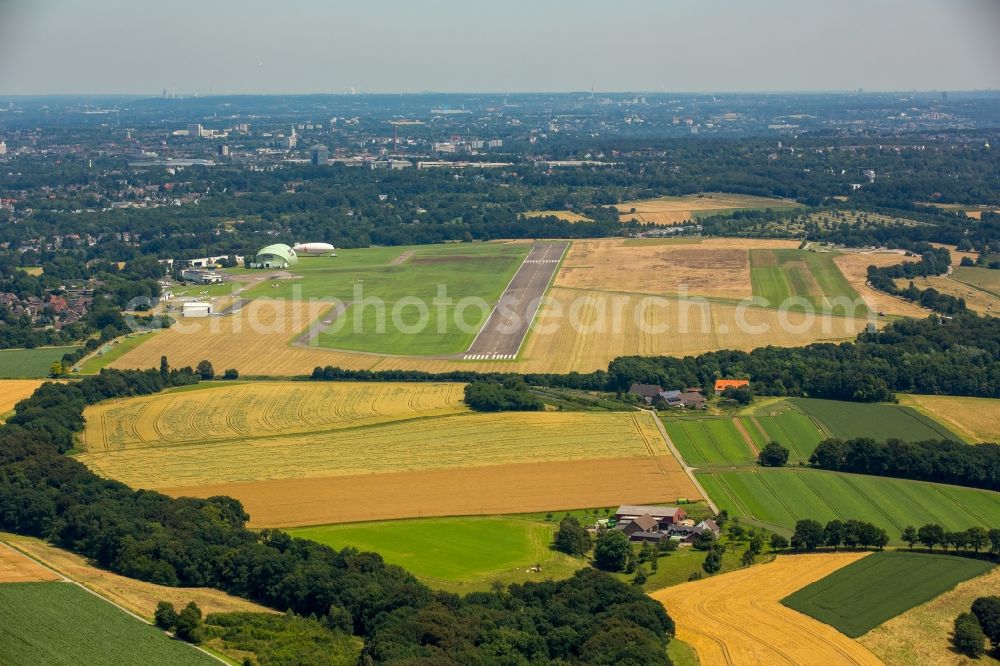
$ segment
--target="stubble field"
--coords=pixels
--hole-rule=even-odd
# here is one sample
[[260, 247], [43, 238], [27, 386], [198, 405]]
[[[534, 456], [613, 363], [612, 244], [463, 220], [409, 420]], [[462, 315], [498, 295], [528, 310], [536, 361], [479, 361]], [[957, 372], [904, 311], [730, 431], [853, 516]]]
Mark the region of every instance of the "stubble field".
[[943, 423], [970, 443], [992, 442], [1000, 443], [1000, 400], [995, 399], [951, 396], [938, 396], [909, 394], [899, 396], [901, 404], [916, 409]]
[[[650, 415], [637, 412], [603, 413], [472, 413], [454, 403], [462, 385], [421, 384], [395, 385], [267, 383], [169, 392], [149, 398], [135, 398], [87, 408], [86, 450], [77, 458], [100, 474], [139, 488], [159, 489], [174, 495], [231, 495], [245, 502], [256, 525], [288, 525], [433, 515], [465, 515], [483, 512], [512, 513], [612, 504], [627, 501], [654, 501], [700, 496], [668, 451]], [[321, 411], [324, 404], [347, 405], [342, 411]], [[343, 403], [333, 402], [330, 396], [341, 396]]]
[[111, 401], [88, 408], [86, 414], [87, 424], [81, 440], [84, 448], [92, 452], [177, 443], [259, 437], [269, 434], [315, 433], [415, 418], [468, 412], [463, 403], [463, 385], [452, 383], [417, 384], [412, 383], [310, 382], [252, 382], [254, 383], [200, 385], [192, 390], [173, 391], [140, 398]]
[[29, 396], [42, 384], [44, 380], [6, 380], [0, 380], [0, 422], [2, 422], [4, 416], [13, 410], [16, 404]]
[[650, 224], [677, 224], [689, 221], [705, 215], [732, 212], [738, 210], [782, 209], [800, 206], [794, 200], [779, 199], [727, 193], [710, 192], [706, 193], [681, 196], [667, 196], [654, 199], [631, 201], [616, 205], [622, 221], [634, 220]]
[[832, 553], [828, 554], [782, 555], [772, 562], [697, 581], [685, 583], [652, 593], [652, 597], [662, 603], [676, 623], [678, 638], [694, 647], [702, 664], [785, 664], [790, 666], [843, 664], [874, 665], [882, 664], [871, 652], [829, 626], [782, 605], [779, 600], [796, 590], [868, 555], [864, 553]]

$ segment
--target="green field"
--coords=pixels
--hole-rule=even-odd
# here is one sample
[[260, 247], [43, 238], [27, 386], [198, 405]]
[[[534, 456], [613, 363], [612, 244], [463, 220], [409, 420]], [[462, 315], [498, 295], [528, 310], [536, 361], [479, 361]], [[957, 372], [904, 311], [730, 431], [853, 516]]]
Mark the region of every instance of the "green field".
[[[338, 251], [337, 257], [304, 257], [288, 271], [299, 278], [282, 280], [264, 280], [241, 294], [245, 298], [336, 299], [348, 305], [346, 311], [319, 336], [318, 345], [329, 348], [392, 354], [430, 355], [456, 353], [466, 350], [495, 303], [529, 251], [531, 245], [518, 243], [465, 243], [407, 247], [375, 248]], [[457, 316], [466, 324], [464, 332], [455, 322]], [[486, 307], [482, 308], [462, 299], [481, 301]], [[426, 308], [414, 304], [418, 299]]]
[[109, 343], [98, 349], [96, 353], [83, 362], [78, 371], [83, 374], [98, 374], [100, 370], [127, 353], [153, 337], [153, 333], [146, 333], [142, 334], [133, 334], [114, 343]]
[[715, 465], [744, 465], [754, 462], [754, 455], [732, 420], [728, 418], [706, 418], [702, 419], [664, 419], [664, 425], [669, 435], [689, 465], [699, 467]]
[[832, 436], [843, 439], [867, 437], [880, 441], [891, 438], [912, 441], [935, 439], [952, 439], [956, 441], [964, 441], [961, 437], [933, 419], [909, 407], [882, 403], [859, 403], [817, 399], [789, 398], [788, 402], [819, 421]]
[[820, 580], [799, 590], [782, 600], [783, 604], [832, 626], [848, 636], [855, 638], [909, 609], [932, 599], [963, 581], [985, 573], [995, 565], [986, 561], [943, 555], [886, 551], [872, 554], [839, 570]]
[[973, 526], [1000, 527], [1000, 493], [940, 484], [799, 468], [757, 469], [699, 472], [698, 477], [708, 493], [721, 509], [771, 528], [791, 532], [797, 520], [811, 518], [824, 523], [834, 519], [856, 519], [871, 522], [885, 529], [893, 543], [898, 543], [901, 532], [908, 525], [918, 526], [928, 523], [939, 523], [949, 530], [961, 530]]
[[43, 378], [48, 377], [52, 364], [61, 359], [63, 355], [78, 348], [68, 345], [67, 347], [47, 347], [32, 349], [20, 349], [0, 350], [0, 379], [23, 378]]
[[[387, 562], [402, 566], [434, 586], [459, 590], [468, 585], [486, 587], [494, 578], [502, 580], [540, 580], [563, 577], [586, 565], [585, 561], [565, 556], [549, 548], [557, 522], [545, 522], [521, 518], [486, 517], [482, 518], [455, 518], [423, 519], [359, 523], [290, 529], [292, 536], [313, 540], [336, 548], [353, 547], [360, 550], [378, 552]], [[537, 564], [543, 565], [541, 573], [529, 573], [524, 570]]]
[[798, 411], [777, 409], [760, 414], [739, 417], [745, 429], [749, 434], [759, 450], [768, 442], [777, 441], [790, 450], [789, 462], [793, 464], [802, 461], [807, 461], [819, 442], [826, 437], [812, 419]]
[[0, 588], [0, 663], [24, 666], [40, 666], [92, 664], [170, 664], [174, 666], [219, 664], [217, 660], [185, 643], [171, 639], [165, 633], [132, 617], [109, 603], [70, 583], [60, 582], [39, 583], [3, 583]]
[[953, 279], [975, 287], [983, 291], [990, 293], [995, 296], [1000, 297], [1000, 270], [977, 267], [955, 267], [952, 275]]
[[[867, 316], [868, 310], [853, 287], [849, 284], [834, 262], [835, 253], [820, 253], [790, 249], [759, 249], [750, 251], [751, 283], [754, 296], [767, 299], [772, 307], [778, 307], [788, 299], [794, 298], [798, 301], [807, 303], [818, 313], [829, 313], [836, 316]], [[847, 307], [842, 303], [843, 299], [850, 299], [854, 304]], [[800, 311], [805, 306], [795, 305], [790, 311]], [[831, 299], [842, 301], [835, 305]]]

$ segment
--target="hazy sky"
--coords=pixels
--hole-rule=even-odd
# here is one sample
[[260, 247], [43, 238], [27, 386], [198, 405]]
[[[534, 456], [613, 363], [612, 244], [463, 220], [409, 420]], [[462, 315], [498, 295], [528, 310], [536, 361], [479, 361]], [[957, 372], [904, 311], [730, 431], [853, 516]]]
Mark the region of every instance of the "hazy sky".
[[1000, 88], [1000, 0], [489, 0], [233, 0], [0, 0], [0, 94], [85, 93], [159, 94], [164, 87], [185, 94], [346, 92], [490, 91], [688, 91], [883, 90]]

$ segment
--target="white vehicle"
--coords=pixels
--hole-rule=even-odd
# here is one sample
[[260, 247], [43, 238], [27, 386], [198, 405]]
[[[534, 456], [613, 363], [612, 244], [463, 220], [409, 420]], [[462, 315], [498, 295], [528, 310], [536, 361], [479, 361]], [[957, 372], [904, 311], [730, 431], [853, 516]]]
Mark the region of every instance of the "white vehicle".
[[293, 249], [296, 253], [310, 255], [316, 255], [333, 253], [335, 249], [333, 245], [326, 243], [314, 242], [296, 244]]

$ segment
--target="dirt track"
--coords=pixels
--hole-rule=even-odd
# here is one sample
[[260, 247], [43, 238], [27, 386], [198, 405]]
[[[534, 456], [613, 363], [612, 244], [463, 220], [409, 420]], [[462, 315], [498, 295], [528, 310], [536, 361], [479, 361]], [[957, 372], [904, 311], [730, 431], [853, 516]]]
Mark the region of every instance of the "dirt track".
[[565, 242], [550, 243], [535, 243], [528, 255], [500, 298], [498, 303], [464, 356], [468, 360], [506, 360], [515, 358], [559, 262], [569, 243]]

